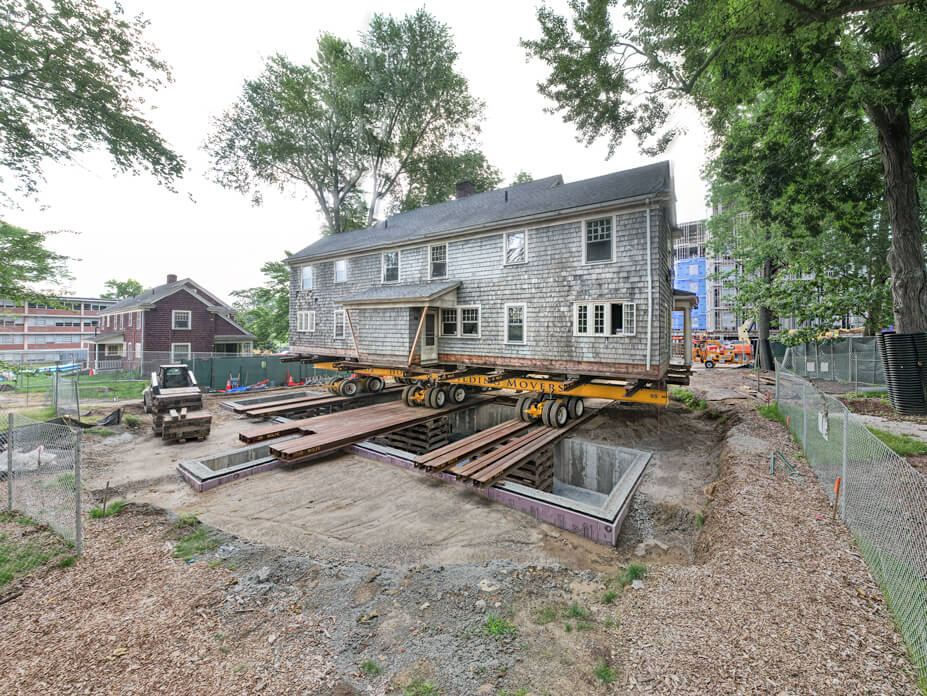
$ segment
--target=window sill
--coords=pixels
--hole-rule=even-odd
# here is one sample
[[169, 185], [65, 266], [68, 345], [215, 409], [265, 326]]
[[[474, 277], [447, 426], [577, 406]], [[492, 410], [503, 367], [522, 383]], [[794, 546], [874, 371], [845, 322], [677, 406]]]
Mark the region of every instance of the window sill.
[[503, 263], [503, 267], [514, 267], [527, 265], [527, 261], [523, 261], [519, 262]]
[[615, 262], [615, 259], [606, 259], [608, 260], [590, 261], [584, 261], [582, 265], [602, 265]]

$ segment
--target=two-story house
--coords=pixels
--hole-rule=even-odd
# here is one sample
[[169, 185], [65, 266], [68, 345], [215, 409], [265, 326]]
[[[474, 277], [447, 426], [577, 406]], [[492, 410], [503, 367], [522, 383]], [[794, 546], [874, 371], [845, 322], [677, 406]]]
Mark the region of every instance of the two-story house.
[[255, 337], [234, 321], [234, 310], [189, 278], [178, 280], [176, 275], [170, 274], [165, 284], [145, 291], [134, 297], [121, 300], [103, 311], [100, 320], [100, 332], [94, 340], [96, 365], [103, 361], [121, 361], [130, 364], [141, 361], [143, 353], [163, 353], [162, 360], [174, 362], [190, 358], [195, 353], [227, 353], [236, 354], [251, 353]]
[[[664, 162], [566, 184], [559, 175], [479, 194], [459, 189], [457, 199], [392, 216], [369, 228], [324, 237], [285, 260], [291, 268], [290, 311], [291, 351], [325, 358], [354, 359], [367, 364], [461, 366], [660, 381], [669, 369], [671, 350], [671, 314], [676, 306], [671, 282], [675, 195], [669, 162]], [[678, 307], [688, 314], [693, 298], [685, 298]]]

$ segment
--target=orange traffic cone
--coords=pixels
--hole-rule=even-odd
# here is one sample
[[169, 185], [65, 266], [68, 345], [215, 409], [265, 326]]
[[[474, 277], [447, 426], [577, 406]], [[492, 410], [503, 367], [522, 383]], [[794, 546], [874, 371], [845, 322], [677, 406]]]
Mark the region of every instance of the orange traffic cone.
[[288, 379], [287, 386], [295, 386], [295, 384], [293, 380], [292, 376], [288, 371]]
[[232, 387], [231, 383], [231, 379], [230, 378], [227, 380], [226, 391], [231, 391]]
[[94, 376], [95, 373], [93, 368], [91, 367], [89, 371], [89, 376]]

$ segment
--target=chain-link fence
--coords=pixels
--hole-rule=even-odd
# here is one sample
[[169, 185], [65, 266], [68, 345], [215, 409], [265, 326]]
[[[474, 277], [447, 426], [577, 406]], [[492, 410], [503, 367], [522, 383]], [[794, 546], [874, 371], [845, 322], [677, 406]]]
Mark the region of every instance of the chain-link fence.
[[845, 383], [856, 391], [862, 388], [886, 385], [884, 374], [876, 343], [876, 337], [849, 337], [843, 339], [819, 343], [811, 342], [789, 347], [785, 351], [782, 361], [786, 368], [810, 379], [827, 380]]
[[886, 600], [907, 643], [921, 680], [927, 681], [927, 478], [875, 437], [841, 402], [817, 389], [806, 380], [786, 370], [780, 363], [776, 372], [776, 393], [779, 410], [786, 418], [791, 431], [802, 445], [810, 465], [833, 504], [836, 480], [841, 479], [837, 510], [857, 542], [873, 574], [883, 589]]
[[64, 563], [74, 553], [80, 554], [82, 547], [81, 476], [80, 431], [66, 426], [33, 420], [19, 414], [4, 414], [0, 428], [0, 452], [2, 459], [0, 470], [0, 488], [3, 492], [4, 513], [0, 514], [0, 594], [3, 594], [4, 586], [49, 561]]
[[80, 419], [79, 373], [67, 374], [54, 372], [53, 405], [58, 417], [69, 416]]

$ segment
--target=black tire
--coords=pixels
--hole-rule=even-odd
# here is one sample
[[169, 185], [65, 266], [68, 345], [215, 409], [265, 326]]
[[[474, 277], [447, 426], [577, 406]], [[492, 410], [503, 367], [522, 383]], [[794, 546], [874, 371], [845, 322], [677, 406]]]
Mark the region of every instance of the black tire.
[[566, 403], [567, 411], [570, 418], [577, 419], [584, 415], [585, 407], [583, 399], [579, 397], [569, 397]]
[[715, 362], [712, 360], [706, 360], [704, 364], [704, 365], [706, 369], [710, 369], [715, 367]]
[[550, 419], [550, 414], [552, 405], [557, 402], [551, 401], [545, 401], [543, 406], [541, 418], [541, 422], [546, 426], [551, 428], [555, 427], [552, 423]]
[[358, 392], [360, 388], [358, 381], [354, 379], [345, 379], [338, 386], [338, 391], [342, 396], [351, 397], [355, 396]]
[[423, 405], [428, 408], [436, 408], [433, 401], [435, 389], [434, 387], [429, 387], [425, 389]]
[[527, 396], [523, 396], [518, 399], [516, 406], [516, 411], [518, 419], [523, 422], [527, 422], [527, 417], [525, 411], [527, 404], [531, 397]]
[[401, 400], [404, 405], [408, 406], [412, 406], [414, 405], [410, 398], [414, 388], [413, 386], [406, 386], [402, 391], [401, 396]]
[[448, 396], [446, 390], [441, 387], [435, 386], [437, 387], [433, 387], [432, 400], [433, 408], [443, 408], [447, 404]]
[[569, 419], [569, 414], [566, 406], [561, 401], [553, 401], [552, 404], [549, 417], [553, 427], [560, 428], [566, 425], [566, 424]]
[[366, 381], [366, 391], [373, 393], [377, 393], [381, 392], [385, 388], [385, 384], [384, 380], [380, 377], [376, 376], [370, 376]]
[[467, 389], [462, 385], [451, 385], [448, 390], [448, 395], [451, 402], [455, 404], [460, 404], [464, 402], [468, 395]]

